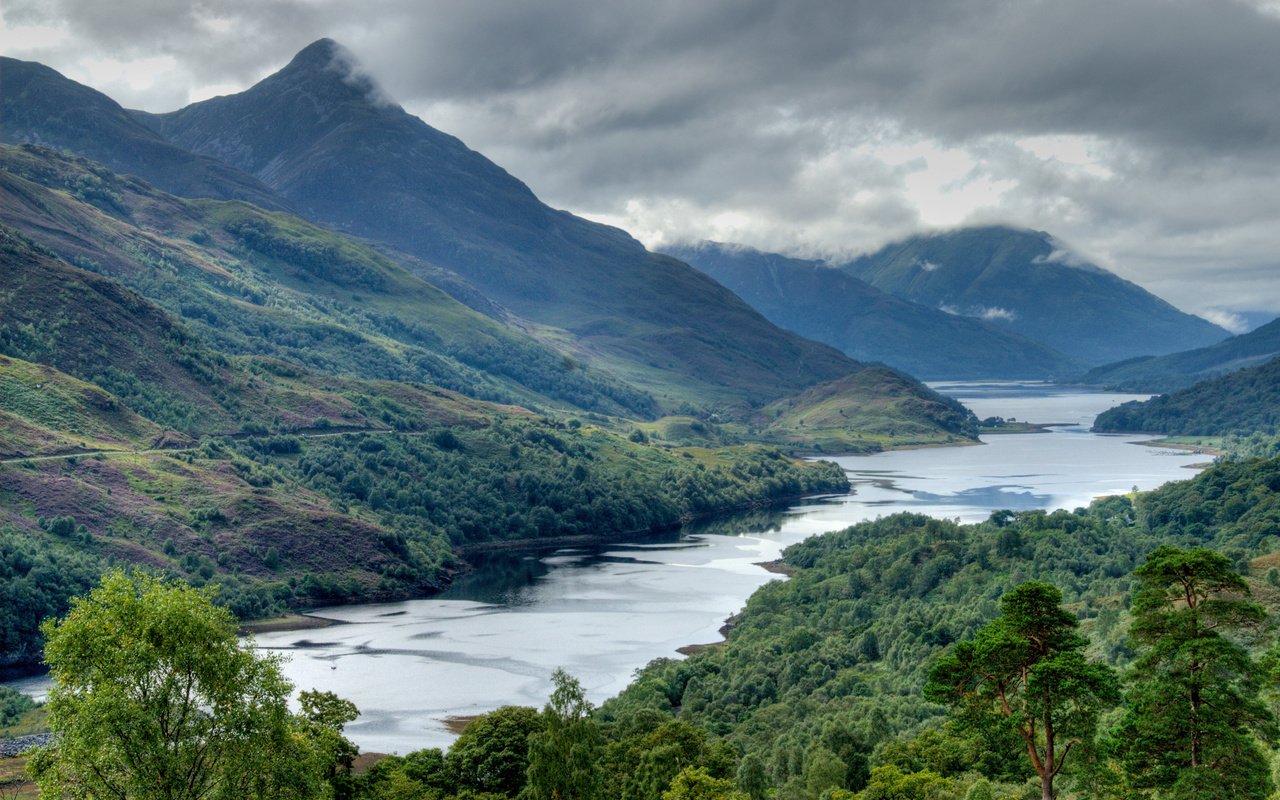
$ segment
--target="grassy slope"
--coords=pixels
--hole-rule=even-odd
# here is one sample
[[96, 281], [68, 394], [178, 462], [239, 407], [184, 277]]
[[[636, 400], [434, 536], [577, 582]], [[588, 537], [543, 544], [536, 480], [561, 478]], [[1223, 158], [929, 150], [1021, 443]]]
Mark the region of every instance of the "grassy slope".
[[91, 449], [135, 449], [154, 443], [163, 431], [160, 427], [136, 414], [111, 395], [96, 386], [64, 374], [52, 368], [0, 355], [0, 458], [4, 458]]
[[244, 203], [185, 200], [161, 193], [137, 180], [119, 177], [87, 161], [32, 147], [0, 149], [0, 219], [72, 262], [116, 278], [165, 308], [222, 351], [287, 357], [316, 370], [389, 379], [426, 381], [494, 400], [581, 407], [612, 413], [647, 414], [653, 402], [638, 391], [566, 359], [563, 355], [462, 304], [372, 248], [282, 213], [266, 212]]
[[977, 435], [976, 421], [971, 413], [957, 402], [936, 393], [919, 392], [914, 381], [889, 368], [873, 367], [843, 379], [816, 386], [793, 398], [778, 401], [761, 410], [754, 421], [761, 429], [761, 438], [820, 452], [856, 452], [873, 451], [893, 446], [943, 444], [973, 441]]

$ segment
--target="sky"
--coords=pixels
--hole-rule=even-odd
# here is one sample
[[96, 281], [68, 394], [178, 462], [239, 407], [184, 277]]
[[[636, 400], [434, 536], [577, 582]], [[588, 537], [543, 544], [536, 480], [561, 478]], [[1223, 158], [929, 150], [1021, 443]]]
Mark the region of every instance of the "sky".
[[459, 137], [527, 183], [547, 204], [626, 229], [651, 247], [710, 238], [805, 257], [847, 258], [915, 233], [964, 225], [998, 223], [1048, 231], [1074, 251], [1194, 313], [1239, 330], [1242, 312], [1280, 310], [1280, 0], [650, 0], [641, 3], [595, 0], [224, 0], [190, 3], [153, 0], [7, 0], [0, 7], [0, 54], [46, 64], [132, 108], [164, 112], [207, 97], [240, 91], [284, 65], [299, 49], [324, 36], [344, 44], [391, 97], [433, 126]]

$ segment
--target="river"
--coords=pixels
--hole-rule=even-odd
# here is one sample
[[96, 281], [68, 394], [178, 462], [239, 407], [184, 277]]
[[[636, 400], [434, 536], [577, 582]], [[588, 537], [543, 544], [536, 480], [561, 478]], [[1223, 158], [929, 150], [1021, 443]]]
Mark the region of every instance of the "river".
[[969, 522], [985, 519], [994, 509], [1054, 509], [1084, 506], [1093, 498], [1191, 477], [1204, 455], [1141, 445], [1151, 437], [1090, 434], [1088, 426], [1099, 411], [1137, 396], [1017, 383], [947, 383], [934, 386], [969, 406], [976, 414], [1058, 425], [1049, 432], [984, 436], [982, 446], [936, 448], [834, 458], [850, 475], [851, 494], [808, 499], [776, 511], [745, 515], [693, 526], [666, 536], [604, 546], [566, 548], [539, 554], [502, 554], [487, 557], [446, 592], [431, 599], [320, 609], [316, 614], [342, 623], [321, 629], [258, 635], [258, 647], [286, 656], [285, 674], [300, 688], [330, 690], [355, 702], [363, 714], [347, 733], [364, 750], [401, 753], [452, 742], [448, 720], [478, 714], [504, 704], [543, 705], [550, 691], [550, 672], [561, 666], [578, 678], [596, 703], [624, 689], [635, 670], [657, 657], [677, 657], [680, 646], [718, 641], [722, 625], [762, 583], [778, 578], [758, 565], [777, 558], [783, 548], [808, 536], [906, 509]]

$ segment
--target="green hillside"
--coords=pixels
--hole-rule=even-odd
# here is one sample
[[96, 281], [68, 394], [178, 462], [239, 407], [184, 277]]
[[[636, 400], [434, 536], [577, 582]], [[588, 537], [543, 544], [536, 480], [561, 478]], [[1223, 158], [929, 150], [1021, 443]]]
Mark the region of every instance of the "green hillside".
[[244, 203], [186, 200], [161, 193], [139, 181], [115, 175], [86, 160], [35, 147], [0, 148], [0, 222], [12, 226], [70, 262], [118, 280], [164, 308], [220, 351], [284, 358], [316, 371], [378, 379], [423, 381], [495, 401], [557, 405], [638, 416], [652, 413], [653, 399], [466, 306], [368, 246], [285, 214], [266, 212]]
[[52, 368], [0, 355], [0, 459], [87, 450], [134, 449], [162, 441], [162, 428], [136, 414], [113, 396], [94, 385], [73, 378]]
[[321, 40], [301, 51], [287, 67], [240, 94], [211, 99], [171, 113], [138, 117], [182, 147], [220, 160], [262, 179], [309, 218], [392, 246], [461, 274], [485, 295], [550, 332], [583, 363], [596, 364], [656, 397], [669, 411], [687, 402], [706, 408], [745, 410], [861, 368], [836, 350], [779, 330], [722, 286], [679, 261], [650, 253], [624, 232], [548, 208], [523, 183], [452, 136], [437, 131], [390, 102], [350, 64], [350, 55], [333, 41]]
[[[915, 775], [916, 793], [868, 793], [858, 798], [1041, 797], [1024, 751], [961, 721], [945, 725], [943, 708], [924, 699], [921, 690], [936, 659], [953, 643], [968, 640], [997, 614], [999, 597], [1026, 580], [1043, 580], [1062, 590], [1066, 607], [1088, 638], [1088, 657], [1122, 668], [1133, 660], [1128, 608], [1136, 582], [1132, 573], [1160, 545], [1215, 548], [1246, 574], [1255, 599], [1274, 614], [1280, 610], [1280, 589], [1276, 589], [1275, 520], [1280, 511], [1280, 460], [1219, 464], [1195, 478], [1137, 496], [1106, 498], [1074, 512], [998, 512], [986, 523], [967, 525], [905, 513], [809, 539], [786, 550], [783, 563], [791, 578], [759, 588], [734, 620], [726, 642], [683, 660], [661, 659], [649, 665], [619, 697], [606, 703], [597, 717], [610, 736], [622, 737], [639, 725], [683, 723], [726, 740], [742, 764], [756, 762], [765, 786], [781, 797], [817, 797], [816, 787], [862, 790], [877, 766]], [[1107, 788], [1108, 750], [1068, 763], [1059, 783], [1060, 798], [1121, 797]], [[965, 794], [981, 777], [996, 794]], [[746, 768], [741, 765], [735, 774], [742, 789]], [[1105, 717], [1103, 734], [1117, 720]]]
[[1247, 436], [1256, 432], [1266, 435], [1280, 434], [1280, 357], [1263, 364], [1246, 368], [1201, 381], [1185, 389], [1145, 401], [1132, 401], [1112, 408], [1097, 417], [1093, 430], [1104, 431], [1161, 433], [1173, 436]]
[[1181, 310], [1069, 251], [1047, 233], [1000, 227], [979, 227], [909, 238], [842, 266], [844, 270], [882, 290], [920, 304], [986, 320], [1087, 363], [1100, 364], [1143, 355], [1158, 355], [1212, 344], [1228, 337], [1227, 331]]
[[922, 394], [916, 389], [914, 380], [889, 368], [873, 367], [843, 379], [815, 386], [794, 397], [778, 401], [763, 408], [753, 420], [762, 439], [787, 443], [810, 451], [831, 453], [872, 452], [898, 445], [930, 445], [972, 442], [977, 438], [977, 420], [959, 402], [933, 392]]
[[1170, 392], [1187, 387], [1196, 382], [1247, 367], [1258, 365], [1280, 355], [1280, 320], [1274, 320], [1251, 331], [1207, 347], [1155, 357], [1143, 357], [1098, 367], [1078, 378], [1079, 382], [1121, 391], [1150, 392]]

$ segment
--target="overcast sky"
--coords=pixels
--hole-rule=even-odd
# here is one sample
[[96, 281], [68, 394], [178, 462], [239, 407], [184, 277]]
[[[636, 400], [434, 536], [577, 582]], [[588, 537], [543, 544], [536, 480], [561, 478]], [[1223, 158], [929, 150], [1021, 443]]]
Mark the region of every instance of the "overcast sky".
[[917, 231], [996, 221], [1049, 231], [1084, 255], [1187, 309], [1230, 325], [1232, 311], [1280, 311], [1280, 0], [812, 0], [657, 0], [627, 3], [588, 0], [224, 0], [186, 4], [161, 0], [7, 0], [0, 9], [0, 53], [42, 62], [131, 106], [159, 112], [245, 88], [280, 67], [309, 42], [327, 35], [346, 45], [404, 108], [463, 140], [521, 178], [548, 204], [625, 228], [650, 245], [708, 238], [800, 255], [851, 256]]

